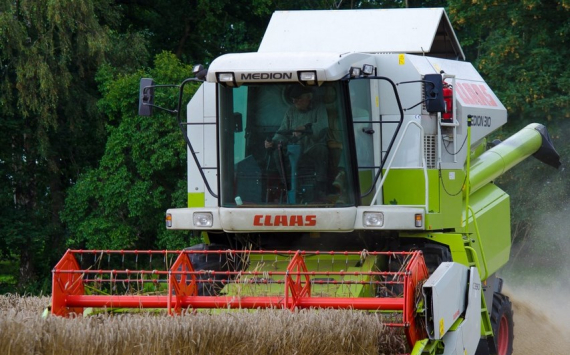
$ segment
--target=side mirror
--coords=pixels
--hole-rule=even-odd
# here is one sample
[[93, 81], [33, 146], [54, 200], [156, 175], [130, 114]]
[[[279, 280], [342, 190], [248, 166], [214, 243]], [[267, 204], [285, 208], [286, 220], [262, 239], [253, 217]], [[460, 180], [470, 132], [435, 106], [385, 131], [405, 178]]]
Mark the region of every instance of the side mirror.
[[154, 81], [149, 78], [142, 78], [140, 82], [139, 93], [139, 103], [138, 114], [142, 116], [152, 116], [153, 112], [154, 96]]
[[426, 110], [430, 113], [441, 112], [445, 112], [446, 108], [443, 93], [443, 80], [441, 74], [426, 74], [423, 79], [424, 85], [424, 91]]
[[193, 72], [196, 78], [203, 81], [207, 78], [206, 77], [208, 70], [204, 68], [205, 67], [201, 64], [197, 64], [193, 69]]

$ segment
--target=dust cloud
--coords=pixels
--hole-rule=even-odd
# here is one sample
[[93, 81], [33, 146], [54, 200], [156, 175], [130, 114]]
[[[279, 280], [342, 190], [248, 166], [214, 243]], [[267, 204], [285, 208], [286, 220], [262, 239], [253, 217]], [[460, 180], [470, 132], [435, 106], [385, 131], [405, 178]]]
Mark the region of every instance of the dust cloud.
[[570, 346], [570, 326], [567, 321], [570, 316], [570, 308], [567, 296], [556, 292], [552, 293], [546, 290], [536, 290], [518, 286], [505, 292], [510, 297], [513, 304], [515, 333], [513, 355], [528, 355], [545, 354], [560, 355], [568, 353]]
[[512, 352], [516, 355], [550, 354], [554, 355], [570, 353], [570, 221], [568, 219], [568, 211], [558, 211], [541, 216], [540, 220], [533, 220], [534, 230], [540, 230], [540, 237], [527, 238], [524, 243], [514, 243], [512, 251], [513, 256], [501, 276], [505, 279], [505, 292], [510, 298], [513, 304], [515, 328], [514, 348]]

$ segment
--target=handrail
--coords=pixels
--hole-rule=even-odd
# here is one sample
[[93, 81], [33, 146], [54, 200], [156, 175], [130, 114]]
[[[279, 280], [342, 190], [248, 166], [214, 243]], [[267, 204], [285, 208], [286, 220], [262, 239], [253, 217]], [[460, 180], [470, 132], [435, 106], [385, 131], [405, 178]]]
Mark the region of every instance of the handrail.
[[[374, 79], [385, 80], [391, 85], [394, 92], [395, 97], [399, 112], [400, 120], [391, 122], [392, 123], [397, 123], [397, 127], [394, 134], [390, 140], [387, 148], [387, 152], [391, 151], [396, 136], [400, 131], [404, 118], [404, 111], [402, 107], [399, 95], [397, 90], [396, 85], [390, 78], [382, 76], [367, 76], [366, 79]], [[374, 189], [374, 187], [377, 183], [380, 175], [386, 161], [380, 157], [381, 163], [377, 173], [374, 176], [373, 182], [368, 190], [363, 194], [361, 194], [361, 198], [368, 196]], [[380, 125], [382, 126], [383, 123], [389, 123], [381, 121]], [[374, 198], [372, 201], [376, 200]]]
[[[473, 219], [473, 223], [475, 230], [476, 240], [479, 248], [481, 251], [481, 258], [484, 266], [484, 270], [478, 265], [476, 266], [481, 274], [481, 279], [484, 280], [486, 279], [488, 275], [487, 268], [487, 264], [484, 251], [483, 253], [483, 246], [475, 214], [471, 206], [467, 206], [467, 209], [470, 213]], [[467, 228], [469, 216], [470, 215], [466, 215], [465, 223]], [[470, 247], [465, 247], [468, 248], [473, 249]], [[474, 250], [472, 251], [476, 254]], [[478, 259], [477, 262], [478, 263]]]
[[[211, 167], [202, 167], [188, 136], [187, 130], [188, 122], [182, 122], [181, 115], [183, 102], [184, 90], [185, 86], [189, 83], [196, 82], [204, 83], [204, 80], [197, 78], [188, 78], [177, 85], [152, 85], [142, 88], [143, 92], [146, 93], [150, 90], [160, 87], [174, 87], [179, 89], [177, 104], [176, 108], [172, 110], [161, 107], [148, 102], [142, 102], [143, 106], [155, 107], [175, 115], [176, 117], [177, 123], [189, 151], [198, 169], [200, 175], [208, 192], [215, 198], [219, 197], [213, 190], [208, 181], [204, 173], [203, 169], [211, 169]], [[203, 125], [210, 123], [200, 122], [202, 123], [195, 123]]]
[[191, 154], [202, 179], [207, 190], [213, 198], [219, 198], [218, 194], [214, 193], [205, 175], [203, 170], [206, 169], [201, 165], [194, 149], [192, 145], [188, 136], [187, 130], [187, 126], [186, 122], [182, 122], [180, 115], [182, 104], [183, 90], [185, 85], [190, 82], [202, 82], [204, 81], [194, 78], [190, 78], [183, 81], [180, 85], [180, 89], [178, 101], [178, 105], [176, 110], [176, 114], [178, 125], [188, 148]]
[[[391, 158], [388, 164], [381, 180], [377, 188], [377, 190], [372, 200], [370, 205], [373, 206], [378, 198], [381, 191], [386, 178], [391, 168], [394, 159], [399, 150], [401, 144], [406, 134], [408, 129], [412, 124], [416, 126], [420, 129], [420, 134], [423, 138], [424, 134], [423, 127], [418, 123], [414, 121], [409, 121], [406, 125], [394, 150]], [[421, 156], [422, 160], [422, 168], [424, 173], [425, 195], [424, 204], [423, 206], [426, 212], [428, 210], [429, 202], [428, 178], [427, 171], [427, 165], [425, 159], [424, 145], [422, 142], [420, 149]]]

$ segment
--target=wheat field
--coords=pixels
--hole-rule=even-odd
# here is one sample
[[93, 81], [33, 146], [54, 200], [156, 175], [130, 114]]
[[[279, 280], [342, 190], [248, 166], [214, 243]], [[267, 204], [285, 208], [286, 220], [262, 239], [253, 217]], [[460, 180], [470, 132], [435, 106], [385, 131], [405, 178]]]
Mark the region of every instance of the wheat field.
[[78, 354], [82, 355], [165, 354], [198, 354], [202, 355], [271, 354], [396, 354], [405, 352], [403, 338], [395, 334], [393, 328], [384, 327], [378, 314], [355, 311], [325, 310], [302, 310], [294, 312], [283, 310], [234, 311], [217, 313], [207, 312], [191, 312], [178, 316], [145, 312], [134, 314], [101, 314], [85, 317], [64, 318], [52, 316], [42, 317], [42, 313], [50, 302], [49, 297], [23, 297], [16, 295], [0, 295], [0, 354]]

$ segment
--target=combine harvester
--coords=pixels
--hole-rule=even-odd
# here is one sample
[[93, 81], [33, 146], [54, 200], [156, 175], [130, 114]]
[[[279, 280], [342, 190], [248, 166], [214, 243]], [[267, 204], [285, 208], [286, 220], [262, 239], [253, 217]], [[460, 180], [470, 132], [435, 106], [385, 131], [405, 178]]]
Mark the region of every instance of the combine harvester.
[[[179, 105], [174, 110], [188, 147], [188, 207], [167, 210], [166, 228], [192, 231], [206, 242], [182, 251], [69, 250], [53, 271], [53, 314], [65, 316], [88, 307], [167, 308], [170, 314], [197, 308], [316, 308], [357, 309], [381, 312], [387, 325], [401, 328], [411, 354], [512, 354], [513, 338], [512, 306], [496, 273], [508, 261], [511, 245], [509, 196], [492, 181], [531, 155], [558, 169], [560, 162], [544, 126], [534, 123], [489, 149], [486, 138], [508, 121], [506, 109], [471, 64], [467, 63], [444, 9], [399, 9], [395, 10], [308, 11], [275, 12], [257, 53], [226, 54], [213, 61], [207, 70], [198, 65], [194, 77], [174, 86], [179, 88]], [[149, 79], [141, 79], [140, 114], [150, 116], [156, 107], [154, 93], [160, 86]], [[186, 122], [181, 121], [183, 87], [195, 81], [203, 82], [188, 104]]]

